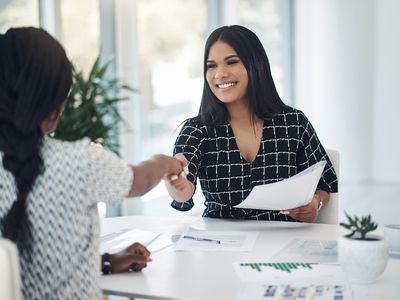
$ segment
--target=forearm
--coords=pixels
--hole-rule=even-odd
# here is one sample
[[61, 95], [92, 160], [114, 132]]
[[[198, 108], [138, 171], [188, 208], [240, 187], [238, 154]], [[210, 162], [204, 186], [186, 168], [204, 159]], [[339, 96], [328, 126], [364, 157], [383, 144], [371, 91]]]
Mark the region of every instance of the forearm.
[[132, 167], [134, 175], [134, 179], [129, 194], [130, 197], [141, 196], [149, 191], [158, 184], [165, 174], [165, 172], [162, 162], [161, 164], [162, 156], [158, 155], [152, 158], [152, 159], [144, 161], [139, 164]]

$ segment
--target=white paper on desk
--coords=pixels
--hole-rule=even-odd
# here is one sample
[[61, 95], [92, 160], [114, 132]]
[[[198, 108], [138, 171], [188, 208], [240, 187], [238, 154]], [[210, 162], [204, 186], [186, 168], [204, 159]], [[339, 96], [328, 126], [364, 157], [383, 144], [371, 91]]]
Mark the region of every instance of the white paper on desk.
[[279, 182], [255, 186], [244, 201], [233, 207], [240, 208], [270, 210], [286, 210], [302, 206], [307, 204], [311, 201], [324, 168], [326, 161], [320, 161], [299, 173], [287, 179], [279, 181]]
[[284, 300], [288, 299], [293, 300], [342, 300], [351, 299], [351, 293], [349, 287], [344, 284], [337, 284], [333, 283], [327, 284], [292, 283], [280, 284], [276, 284], [269, 282], [246, 282], [241, 285], [236, 300], [245, 300], [249, 299], [256, 300]]
[[297, 238], [291, 240], [288, 244], [278, 251], [279, 252], [270, 259], [277, 261], [295, 262], [316, 263], [337, 263], [337, 240], [321, 240], [303, 239]]
[[[252, 250], [259, 233], [254, 231], [251, 232], [247, 231], [222, 231], [200, 230], [189, 228], [181, 236], [175, 246], [175, 251], [223, 251], [248, 252]], [[185, 236], [189, 236], [201, 239], [211, 239], [220, 241], [220, 243], [216, 243], [204, 241], [182, 238]]]
[[104, 252], [114, 253], [118, 252], [132, 244], [136, 242], [140, 243], [147, 247], [160, 236], [160, 232], [154, 232], [137, 229], [123, 229], [123, 230], [100, 237], [100, 253], [106, 253]]
[[254, 281], [263, 282], [286, 283], [291, 283], [302, 282], [323, 284], [340, 283], [346, 283], [346, 277], [340, 266], [336, 264], [303, 263], [287, 262], [234, 262], [233, 266], [241, 281]]

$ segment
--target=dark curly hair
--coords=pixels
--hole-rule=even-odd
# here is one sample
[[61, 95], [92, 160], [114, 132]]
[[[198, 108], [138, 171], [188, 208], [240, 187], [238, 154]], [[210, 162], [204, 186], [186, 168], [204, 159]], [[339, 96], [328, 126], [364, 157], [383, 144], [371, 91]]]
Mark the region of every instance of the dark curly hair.
[[6, 33], [0, 35], [0, 149], [3, 153], [2, 161], [4, 168], [14, 176], [17, 190], [17, 197], [6, 216], [2, 219], [0, 224], [3, 236], [15, 242], [20, 246], [30, 244], [30, 226], [26, 209], [27, 197], [33, 186], [37, 177], [43, 170], [43, 162], [40, 151], [43, 140], [43, 134], [40, 127], [41, 123], [54, 112], [58, 111], [66, 98], [72, 83], [72, 72], [70, 63], [62, 46], [49, 34], [45, 30], [31, 27], [10, 28]]

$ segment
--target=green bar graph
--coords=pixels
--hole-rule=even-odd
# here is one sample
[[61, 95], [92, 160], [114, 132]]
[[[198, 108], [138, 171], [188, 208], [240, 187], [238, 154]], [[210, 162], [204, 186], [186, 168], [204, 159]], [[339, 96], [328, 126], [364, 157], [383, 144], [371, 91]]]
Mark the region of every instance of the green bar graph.
[[312, 265], [315, 265], [315, 263], [304, 263], [284, 262], [273, 262], [269, 263], [241, 263], [240, 266], [245, 267], [249, 267], [254, 270], [259, 272], [263, 272], [262, 268], [272, 268], [285, 272], [292, 273], [293, 270], [302, 269], [300, 268], [307, 269], [313, 269]]

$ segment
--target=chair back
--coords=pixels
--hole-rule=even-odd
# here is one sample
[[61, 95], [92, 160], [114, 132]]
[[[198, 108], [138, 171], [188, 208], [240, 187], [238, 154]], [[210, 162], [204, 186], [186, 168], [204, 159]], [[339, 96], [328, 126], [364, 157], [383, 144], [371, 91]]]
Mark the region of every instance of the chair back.
[[18, 255], [18, 251], [16, 245], [8, 239], [0, 239], [0, 299], [5, 300], [17, 300], [21, 299], [21, 286], [20, 271]]
[[[339, 197], [339, 192], [335, 193], [330, 193], [330, 199], [328, 204], [322, 208], [317, 219], [317, 223], [334, 224], [338, 224]], [[338, 151], [330, 149], [326, 149], [326, 151], [330, 160], [331, 161], [337, 176], [339, 182], [340, 160], [340, 154]]]

